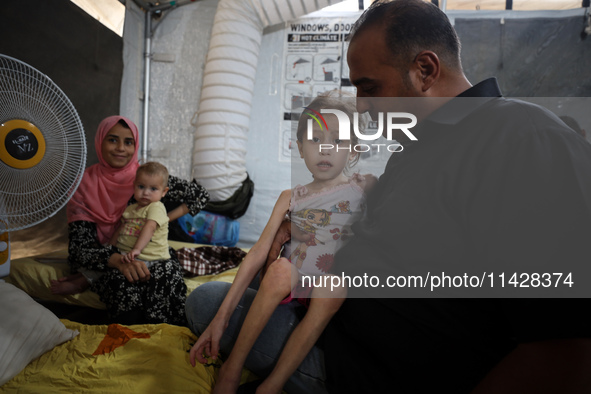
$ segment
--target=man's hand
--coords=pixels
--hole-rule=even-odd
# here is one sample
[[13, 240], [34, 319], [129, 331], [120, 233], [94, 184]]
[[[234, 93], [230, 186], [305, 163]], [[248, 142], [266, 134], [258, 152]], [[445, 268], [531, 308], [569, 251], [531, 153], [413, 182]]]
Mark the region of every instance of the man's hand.
[[378, 182], [378, 178], [370, 173], [362, 175], [358, 173], [352, 175], [352, 179], [365, 193], [369, 193], [375, 186]]

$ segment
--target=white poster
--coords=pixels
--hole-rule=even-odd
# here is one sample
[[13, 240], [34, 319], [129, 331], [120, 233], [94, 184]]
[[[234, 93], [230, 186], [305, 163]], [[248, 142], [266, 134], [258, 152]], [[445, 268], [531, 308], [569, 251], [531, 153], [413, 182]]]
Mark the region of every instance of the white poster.
[[292, 135], [291, 110], [306, 106], [310, 99], [323, 92], [335, 89], [356, 93], [349, 80], [348, 69], [346, 61], [347, 37], [358, 16], [351, 17], [339, 17], [303, 18], [286, 23], [285, 33], [284, 68], [282, 75], [282, 106], [283, 116], [282, 120], [283, 140], [282, 159], [289, 159], [292, 155], [297, 153]]

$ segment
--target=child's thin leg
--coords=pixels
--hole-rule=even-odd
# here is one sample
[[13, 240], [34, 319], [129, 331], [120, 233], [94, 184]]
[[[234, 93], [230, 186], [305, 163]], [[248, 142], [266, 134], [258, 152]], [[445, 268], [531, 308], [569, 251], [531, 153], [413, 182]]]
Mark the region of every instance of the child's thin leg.
[[[299, 366], [312, 348], [326, 327], [331, 318], [338, 310], [344, 301], [346, 294], [345, 288], [336, 289], [338, 292], [331, 292], [327, 289], [315, 288], [312, 293], [312, 297], [309, 308], [305, 316], [293, 331], [286, 344], [273, 371], [257, 389], [257, 394], [270, 393], [280, 393], [289, 378]], [[333, 297], [338, 296], [343, 298], [319, 298], [323, 296], [328, 297]]]
[[235, 392], [239, 385], [241, 373], [244, 363], [252, 347], [271, 316], [279, 304], [290, 292], [292, 288], [292, 276], [297, 277], [297, 271], [292, 275], [293, 265], [285, 258], [276, 261], [268, 269], [260, 285], [259, 289], [247, 314], [237, 339], [229, 356], [220, 369], [218, 380], [212, 393], [220, 393]]
[[90, 285], [90, 284], [86, 278], [82, 273], [77, 273], [72, 275], [71, 275], [60, 278], [57, 280], [51, 280], [50, 290], [52, 294], [61, 295], [71, 295], [80, 293], [86, 290]]

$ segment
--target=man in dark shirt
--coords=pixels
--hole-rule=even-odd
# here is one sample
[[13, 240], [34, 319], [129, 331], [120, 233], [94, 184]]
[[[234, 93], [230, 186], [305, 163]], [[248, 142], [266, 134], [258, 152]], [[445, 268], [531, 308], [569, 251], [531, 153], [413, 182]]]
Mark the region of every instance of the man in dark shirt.
[[335, 256], [334, 274], [352, 276], [375, 275], [384, 283], [387, 276], [468, 271], [509, 275], [515, 272], [573, 273], [575, 285], [555, 288], [451, 289], [430, 295], [423, 289], [393, 288], [349, 288], [349, 296], [324, 333], [323, 342], [328, 390], [334, 393], [522, 393], [591, 392], [591, 320], [588, 312], [589, 282], [591, 223], [591, 147], [546, 109], [519, 101], [503, 99], [494, 78], [472, 86], [462, 72], [458, 38], [446, 15], [432, 4], [421, 0], [397, 0], [390, 3], [375, 3], [362, 15], [352, 31], [347, 57], [351, 80], [357, 89], [359, 112], [368, 111], [375, 120], [380, 113], [406, 110], [417, 116], [419, 125], [411, 130], [418, 140], [410, 142], [404, 134], [394, 136], [404, 147], [403, 153], [393, 153], [373, 193], [369, 196], [367, 217], [352, 228], [356, 236]]

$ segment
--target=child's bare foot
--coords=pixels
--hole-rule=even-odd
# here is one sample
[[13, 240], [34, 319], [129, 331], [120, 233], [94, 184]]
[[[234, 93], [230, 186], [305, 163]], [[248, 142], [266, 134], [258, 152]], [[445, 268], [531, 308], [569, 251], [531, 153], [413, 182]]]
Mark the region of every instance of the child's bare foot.
[[75, 274], [60, 278], [57, 280], [51, 280], [50, 290], [52, 294], [61, 295], [71, 295], [80, 293], [86, 290], [90, 285], [87, 279], [80, 273]]
[[218, 377], [212, 392], [214, 394], [219, 394], [236, 393], [240, 383], [241, 373], [240, 369], [237, 374], [230, 371], [222, 365], [222, 367], [219, 372]]

